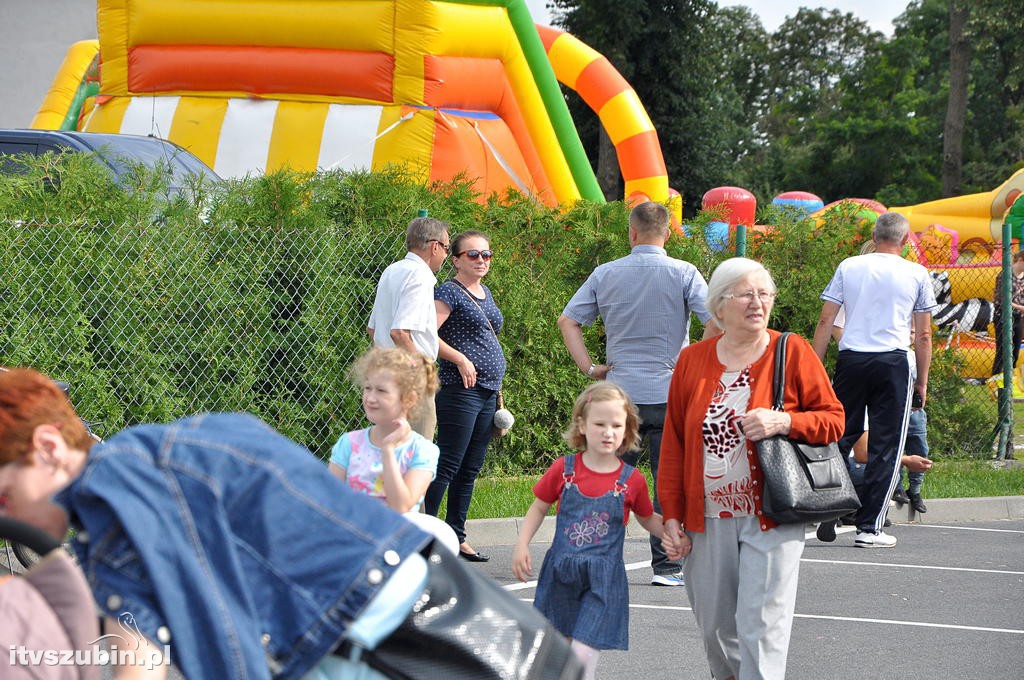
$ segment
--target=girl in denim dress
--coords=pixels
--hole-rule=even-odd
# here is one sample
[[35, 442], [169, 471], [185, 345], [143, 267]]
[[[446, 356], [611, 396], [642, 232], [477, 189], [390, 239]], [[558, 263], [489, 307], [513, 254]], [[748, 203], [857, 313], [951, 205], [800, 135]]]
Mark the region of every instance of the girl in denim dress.
[[575, 402], [570, 426], [563, 435], [569, 444], [582, 452], [557, 459], [533, 488], [535, 499], [526, 516], [513, 555], [513, 574], [523, 582], [533, 575], [529, 544], [553, 503], [558, 502], [555, 537], [541, 567], [534, 604], [560, 632], [572, 639], [572, 647], [586, 667], [586, 678], [595, 678], [599, 649], [628, 649], [628, 587], [623, 558], [625, 527], [631, 509], [646, 530], [660, 538], [662, 531], [661, 515], [654, 512], [645, 477], [618, 457], [636, 444], [638, 428], [637, 408], [619, 387], [603, 380], [587, 387]]

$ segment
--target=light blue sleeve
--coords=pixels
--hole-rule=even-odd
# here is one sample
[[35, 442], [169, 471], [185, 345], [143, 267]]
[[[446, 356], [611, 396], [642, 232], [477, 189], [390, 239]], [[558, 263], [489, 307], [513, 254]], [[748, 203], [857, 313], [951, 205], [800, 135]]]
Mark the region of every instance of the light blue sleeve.
[[683, 289], [687, 291], [686, 296], [687, 305], [690, 311], [697, 316], [700, 321], [705, 325], [712, 316], [707, 307], [707, 301], [708, 287], [705, 280], [698, 270], [694, 269], [687, 285], [684, 283]]
[[343, 434], [332, 448], [330, 462], [335, 464], [347, 470], [350, 462], [351, 450], [350, 433]]
[[437, 445], [423, 437], [417, 434], [411, 445], [413, 451], [408, 470], [421, 469], [430, 470], [433, 478], [436, 474], [437, 465], [439, 457], [439, 449]]
[[585, 326], [591, 325], [596, 319], [599, 313], [595, 288], [596, 283], [595, 278], [598, 274], [598, 270], [595, 270], [573, 296], [562, 311], [563, 315]]

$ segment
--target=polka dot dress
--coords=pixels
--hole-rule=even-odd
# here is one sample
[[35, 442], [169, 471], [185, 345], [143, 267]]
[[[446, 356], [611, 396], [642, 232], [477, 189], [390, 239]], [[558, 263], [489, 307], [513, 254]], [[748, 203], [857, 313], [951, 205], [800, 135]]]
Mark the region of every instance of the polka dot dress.
[[[466, 294], [474, 295], [454, 280], [448, 280], [435, 289], [434, 298], [445, 302], [452, 311], [439, 330], [439, 337], [451, 346], [466, 355], [476, 367], [478, 385], [495, 391], [501, 388], [506, 369], [506, 361], [501, 347], [491, 327], [500, 332], [504, 317], [494, 302], [489, 288], [481, 283], [486, 297], [482, 299], [474, 297], [475, 303]], [[462, 379], [456, 365], [446, 360], [440, 359], [440, 381], [442, 385], [462, 384]]]

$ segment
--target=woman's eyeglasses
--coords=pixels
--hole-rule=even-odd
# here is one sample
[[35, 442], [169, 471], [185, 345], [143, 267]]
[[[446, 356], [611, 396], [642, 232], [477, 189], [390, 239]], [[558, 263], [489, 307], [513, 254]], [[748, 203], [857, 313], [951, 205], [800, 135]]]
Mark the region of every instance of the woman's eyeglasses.
[[762, 304], [773, 302], [777, 294], [770, 291], [754, 291], [752, 290], [741, 293], [726, 293], [721, 296], [726, 299], [735, 299], [745, 304], [751, 304], [756, 297]]
[[480, 250], [472, 249], [463, 251], [455, 256], [467, 255], [471, 259], [483, 258], [484, 260], [488, 260], [492, 258], [493, 254], [493, 250]]

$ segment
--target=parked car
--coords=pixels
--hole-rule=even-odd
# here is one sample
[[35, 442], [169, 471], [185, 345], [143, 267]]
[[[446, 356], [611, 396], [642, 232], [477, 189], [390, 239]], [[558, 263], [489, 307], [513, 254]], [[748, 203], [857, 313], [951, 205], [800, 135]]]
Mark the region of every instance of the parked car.
[[154, 137], [70, 131], [23, 129], [0, 129], [0, 172], [18, 172], [18, 161], [3, 156], [30, 155], [42, 155], [48, 152], [65, 153], [89, 153], [102, 163], [118, 178], [126, 176], [133, 163], [140, 163], [150, 168], [168, 168], [171, 174], [170, 193], [174, 195], [187, 185], [189, 177], [202, 177], [215, 182], [220, 180], [216, 173], [191, 152], [171, 142]]

